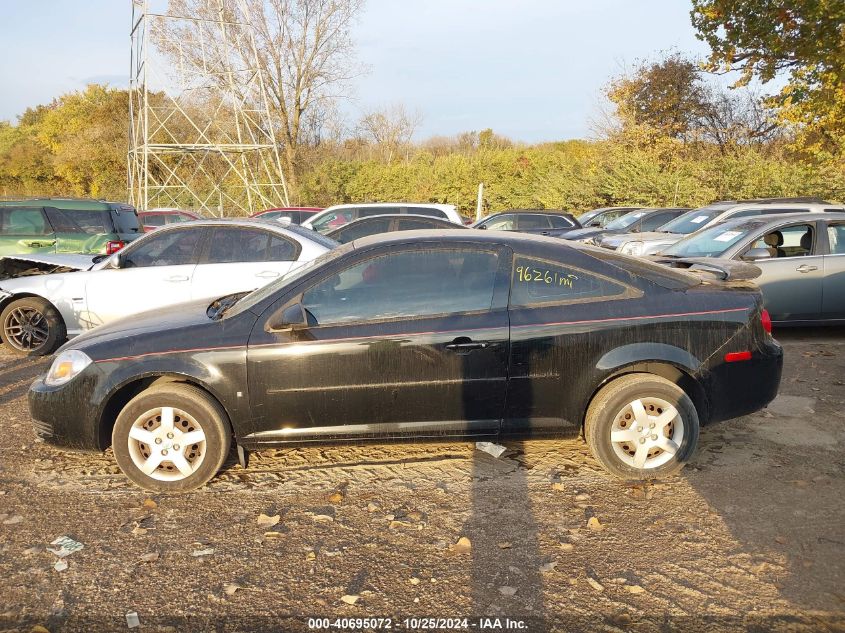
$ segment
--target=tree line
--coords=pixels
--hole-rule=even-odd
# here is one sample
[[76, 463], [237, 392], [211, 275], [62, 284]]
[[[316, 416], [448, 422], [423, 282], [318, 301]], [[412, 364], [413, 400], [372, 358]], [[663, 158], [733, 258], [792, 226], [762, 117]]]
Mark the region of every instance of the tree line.
[[[257, 30], [268, 74], [274, 77], [271, 88], [292, 203], [323, 206], [343, 202], [394, 200], [452, 203], [468, 214], [474, 209], [478, 183], [485, 183], [485, 209], [526, 208], [584, 209], [619, 204], [697, 206], [715, 199], [807, 195], [845, 200], [845, 9], [841, 0], [802, 0], [787, 7], [772, 0], [693, 0], [691, 16], [698, 35], [711, 46], [712, 55], [703, 64], [671, 51], [609, 80], [605, 90], [607, 106], [595, 119], [592, 139], [526, 145], [485, 130], [412, 142], [421, 117], [398, 102], [365, 114], [353, 125], [338, 123], [328, 89], [351, 81], [349, 25], [362, 6], [361, 0], [275, 0], [259, 3]], [[98, 84], [26, 110], [15, 124], [0, 121], [0, 195], [72, 195], [125, 200], [129, 93]], [[752, 80], [764, 83], [778, 76], [787, 80], [778, 94], [762, 94], [751, 88]], [[708, 75], [739, 70], [734, 86], [721, 88]], [[181, 11], [201, 11], [197, 0], [170, 0]], [[304, 54], [313, 44], [322, 56]], [[335, 36], [327, 48], [327, 34]]]

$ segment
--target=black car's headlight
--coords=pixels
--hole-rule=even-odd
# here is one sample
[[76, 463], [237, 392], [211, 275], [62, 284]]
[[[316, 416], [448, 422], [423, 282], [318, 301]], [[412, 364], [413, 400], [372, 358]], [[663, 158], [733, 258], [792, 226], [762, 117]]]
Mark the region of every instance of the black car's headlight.
[[89, 365], [93, 362], [86, 354], [78, 350], [71, 349], [63, 352], [58, 355], [53, 362], [45, 378], [45, 384], [51, 386], [59, 386], [66, 383], [83, 371]]

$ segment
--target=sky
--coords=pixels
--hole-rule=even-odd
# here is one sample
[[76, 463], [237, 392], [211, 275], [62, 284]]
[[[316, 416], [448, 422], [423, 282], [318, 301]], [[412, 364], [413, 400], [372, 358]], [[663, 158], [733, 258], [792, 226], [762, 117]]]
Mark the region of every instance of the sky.
[[[589, 137], [602, 100], [602, 88], [609, 79], [643, 59], [655, 59], [660, 51], [679, 50], [702, 60], [709, 51], [696, 37], [689, 18], [691, 3], [681, 0], [369, 0], [354, 31], [358, 59], [367, 72], [354, 81], [353, 93], [341, 107], [351, 120], [368, 110], [399, 102], [422, 117], [416, 139], [488, 128], [518, 141], [532, 142]], [[13, 120], [29, 106], [50, 102], [54, 97], [96, 81], [120, 87], [128, 86], [131, 0], [29, 0], [4, 3], [4, 18], [0, 23], [0, 120]]]

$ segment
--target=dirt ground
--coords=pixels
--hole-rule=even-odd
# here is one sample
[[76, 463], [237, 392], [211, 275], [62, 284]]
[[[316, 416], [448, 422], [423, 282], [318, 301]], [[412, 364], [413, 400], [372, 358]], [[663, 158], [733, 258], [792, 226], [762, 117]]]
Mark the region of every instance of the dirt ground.
[[[152, 497], [127, 483], [110, 455], [64, 453], [34, 440], [25, 397], [31, 380], [46, 369], [45, 361], [22, 360], [0, 353], [0, 631], [128, 631], [127, 613], [137, 613], [141, 631], [359, 630], [376, 629], [615, 631], [718, 630], [845, 630], [845, 329], [778, 331], [787, 353], [781, 395], [765, 412], [703, 428], [695, 462], [674, 479], [647, 486], [628, 486], [602, 473], [579, 440], [509, 442], [509, 451], [498, 460], [466, 443], [313, 447], [259, 453], [245, 471], [234, 460], [209, 487], [192, 495]], [[65, 558], [67, 569], [56, 571], [58, 557], [44, 548], [64, 535], [85, 545]], [[411, 621], [412, 617], [469, 618], [455, 622]], [[356, 622], [348, 618], [392, 618], [381, 622]], [[261, 513], [280, 519], [259, 524]]]

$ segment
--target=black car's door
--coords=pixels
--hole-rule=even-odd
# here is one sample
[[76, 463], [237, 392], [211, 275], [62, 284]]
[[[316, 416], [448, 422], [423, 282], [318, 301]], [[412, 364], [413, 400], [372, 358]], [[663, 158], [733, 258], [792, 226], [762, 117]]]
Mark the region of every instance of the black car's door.
[[525, 213], [517, 214], [517, 231], [537, 235], [548, 235], [551, 233], [552, 225], [549, 217], [545, 214]]
[[[501, 246], [451, 245], [447, 248], [417, 243], [400, 248], [376, 249], [361, 253], [295, 290], [265, 312], [257, 323], [249, 342], [248, 370], [256, 439], [269, 442], [327, 437], [395, 436], [413, 434], [433, 436], [497, 432], [504, 411], [509, 341], [507, 301], [511, 251]], [[298, 304], [305, 310], [307, 326], [284, 327], [285, 317]]]
[[603, 318], [617, 309], [610, 303], [638, 296], [640, 292], [618, 280], [561, 262], [516, 254], [514, 264], [510, 300], [511, 348], [507, 404], [502, 429], [504, 433], [521, 432], [579, 424], [581, 419], [565, 419], [566, 401], [572, 398], [573, 385], [578, 383], [579, 374], [589, 370], [595, 346], [601, 341], [590, 326], [578, 323], [596, 317]]

